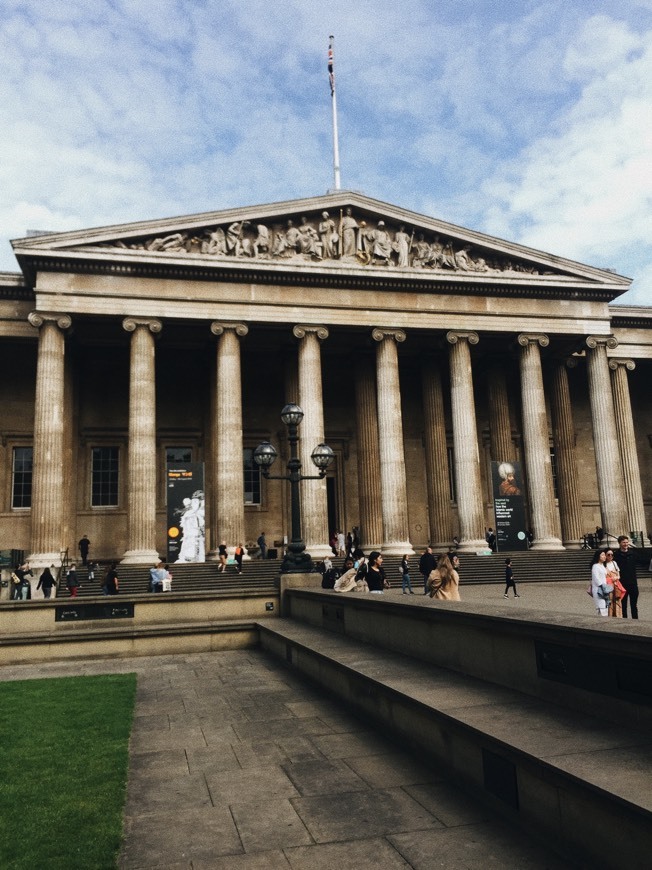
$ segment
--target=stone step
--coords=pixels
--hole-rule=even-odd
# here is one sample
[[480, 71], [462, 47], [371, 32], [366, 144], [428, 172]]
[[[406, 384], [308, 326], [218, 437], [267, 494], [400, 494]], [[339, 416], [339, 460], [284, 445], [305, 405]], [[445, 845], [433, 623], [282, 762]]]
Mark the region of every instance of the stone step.
[[516, 825], [545, 840], [567, 858], [582, 866], [648, 868], [652, 846], [652, 793], [649, 787], [649, 763], [652, 758], [652, 741], [648, 733], [608, 725], [602, 717], [596, 718], [495, 684], [310, 625], [283, 619], [259, 625], [262, 647], [354, 710], [378, 731], [389, 733], [437, 766], [445, 768], [454, 779]]

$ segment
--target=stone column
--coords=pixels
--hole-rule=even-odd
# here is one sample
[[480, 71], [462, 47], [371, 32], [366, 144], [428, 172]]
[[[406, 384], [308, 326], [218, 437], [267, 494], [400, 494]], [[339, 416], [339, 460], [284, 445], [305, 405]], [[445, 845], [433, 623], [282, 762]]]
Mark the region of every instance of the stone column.
[[625, 495], [629, 524], [623, 533], [642, 532], [643, 537], [642, 546], [649, 546], [650, 542], [647, 535], [647, 531], [639, 465], [627, 373], [634, 370], [635, 364], [634, 360], [613, 358], [608, 361], [611, 372], [616, 428], [623, 468]]
[[515, 459], [511, 428], [506, 377], [504, 367], [499, 364], [493, 364], [487, 373], [488, 391], [488, 403], [490, 438], [490, 452], [492, 460], [498, 462], [511, 461]]
[[446, 337], [451, 346], [450, 351], [451, 407], [453, 431], [454, 465], [460, 532], [459, 552], [471, 552], [486, 548], [484, 511], [474, 397], [470, 346], [479, 343], [479, 336], [474, 332], [449, 331]]
[[215, 511], [212, 518], [212, 538], [214, 548], [210, 555], [211, 559], [217, 559], [216, 548], [224, 540], [231, 555], [239, 544], [245, 545], [244, 470], [240, 338], [248, 335], [248, 327], [242, 323], [212, 322], [210, 331], [219, 338], [217, 342], [213, 430], [213, 482]]
[[122, 558], [122, 564], [153, 564], [159, 557], [156, 547], [156, 502], [157, 486], [155, 358], [154, 335], [161, 332], [162, 324], [160, 320], [148, 318], [128, 317], [123, 320], [123, 328], [131, 334], [129, 408], [128, 485], [128, 548]]
[[579, 549], [583, 538], [582, 515], [575, 445], [576, 439], [570, 395], [567, 368], [577, 366], [576, 360], [571, 358], [565, 362], [559, 361], [555, 363], [552, 374], [551, 389], [551, 404], [552, 424], [557, 470], [557, 483], [562, 543], [568, 549]]
[[[312, 450], [325, 440], [322, 385], [320, 342], [328, 337], [329, 333], [325, 327], [296, 325], [292, 333], [299, 341], [298, 363], [299, 405], [305, 413], [299, 428], [300, 441], [299, 452], [303, 474], [310, 475], [318, 473], [311, 459]], [[302, 531], [308, 553], [315, 559], [322, 559], [332, 554], [329, 542], [326, 478], [319, 480], [302, 481], [301, 489]]]
[[376, 329], [372, 333], [372, 339], [378, 342], [376, 356], [377, 411], [379, 443], [379, 462], [383, 526], [382, 555], [400, 555], [414, 552], [409, 539], [409, 526], [407, 502], [407, 489], [403, 438], [402, 415], [397, 344], [406, 340], [406, 333], [399, 329]]
[[548, 428], [540, 353], [540, 348], [549, 345], [549, 337], [539, 334], [520, 334], [517, 341], [521, 347], [520, 364], [524, 454], [527, 476], [531, 523], [534, 533], [533, 550], [562, 550], [563, 546], [556, 530], [555, 504]]
[[382, 546], [383, 536], [382, 500], [380, 478], [378, 471], [378, 458], [379, 454], [377, 397], [375, 380], [374, 363], [370, 357], [362, 357], [357, 360], [355, 368], [355, 395], [356, 429], [359, 506], [360, 545], [367, 554], [375, 549], [380, 550]]
[[436, 550], [443, 550], [451, 545], [453, 533], [452, 526], [447, 444], [444, 406], [440, 366], [436, 360], [430, 358], [424, 362], [422, 369], [422, 398], [424, 411], [426, 480], [429, 517], [429, 540]]
[[72, 470], [64, 466], [64, 366], [65, 346], [64, 331], [71, 326], [71, 318], [65, 314], [52, 314], [34, 310], [28, 316], [29, 322], [39, 330], [39, 335], [35, 401], [32, 498], [31, 517], [31, 551], [29, 560], [34, 568], [42, 568], [59, 562], [62, 548], [62, 512], [64, 508], [64, 480]]
[[616, 348], [618, 343], [614, 336], [587, 336], [587, 367], [599, 498], [601, 509], [602, 528], [610, 535], [618, 535], [629, 532], [629, 528], [620, 447], [615, 423], [616, 419], [607, 356], [607, 348]]

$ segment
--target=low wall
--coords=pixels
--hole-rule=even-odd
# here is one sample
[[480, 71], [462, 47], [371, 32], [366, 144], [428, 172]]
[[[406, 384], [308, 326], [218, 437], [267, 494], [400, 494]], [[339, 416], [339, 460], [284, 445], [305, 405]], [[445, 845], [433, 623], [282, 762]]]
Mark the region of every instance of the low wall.
[[497, 684], [506, 686], [536, 697], [631, 726], [650, 729], [652, 724], [652, 632], [649, 626], [631, 621], [548, 614], [543, 622], [541, 611], [522, 611], [508, 615], [498, 607], [475, 607], [462, 602], [394, 601], [387, 597], [296, 589], [287, 591], [287, 606], [293, 619], [313, 625]]
[[180, 594], [160, 594], [129, 596], [125, 595], [78, 599], [62, 599], [10, 602], [0, 604], [0, 660], [3, 664], [83, 657], [150, 655], [220, 650], [254, 646], [259, 642], [255, 621], [278, 617], [280, 600], [276, 594], [216, 595], [210, 593]]

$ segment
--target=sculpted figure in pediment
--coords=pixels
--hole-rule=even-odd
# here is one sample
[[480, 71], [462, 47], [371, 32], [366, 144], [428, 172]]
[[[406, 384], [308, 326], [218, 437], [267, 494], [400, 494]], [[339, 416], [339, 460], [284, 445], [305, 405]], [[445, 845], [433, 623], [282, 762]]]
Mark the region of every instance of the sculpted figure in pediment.
[[226, 232], [226, 253], [235, 256], [240, 256], [243, 252], [243, 233], [245, 229], [250, 223], [247, 221], [236, 221], [229, 226]]
[[392, 253], [392, 242], [386, 229], [384, 221], [380, 220], [375, 231], [373, 231], [372, 263], [389, 264]]
[[339, 240], [338, 232], [336, 232], [335, 221], [329, 217], [329, 213], [325, 211], [321, 214], [322, 219], [318, 228], [322, 249], [322, 257], [325, 259], [332, 259], [337, 256]]
[[186, 251], [188, 239], [186, 234], [182, 233], [175, 233], [170, 235], [153, 239], [145, 244], [145, 249], [151, 251]]
[[301, 252], [302, 236], [298, 228], [294, 226], [293, 220], [288, 220], [288, 227], [285, 233], [286, 255], [291, 256]]
[[413, 237], [409, 236], [405, 230], [405, 226], [401, 225], [400, 229], [395, 235], [395, 240], [393, 245], [393, 249], [397, 254], [397, 267], [404, 268], [409, 265], [409, 255]]
[[357, 249], [357, 240], [356, 235], [358, 227], [358, 222], [353, 218], [351, 208], [347, 207], [345, 213], [340, 220], [339, 234], [342, 241], [341, 243], [342, 257], [355, 257]]
[[226, 238], [223, 228], [217, 227], [212, 231], [207, 233], [208, 237], [203, 239], [201, 245], [201, 252], [214, 255], [224, 255], [226, 252]]
[[321, 259], [321, 243], [316, 229], [308, 221], [307, 216], [301, 216], [301, 225], [299, 229], [300, 237], [300, 251], [304, 254], [313, 256]]
[[262, 224], [258, 224], [256, 228], [257, 230], [257, 235], [252, 244], [252, 254], [254, 258], [258, 258], [261, 254], [268, 255], [270, 254], [270, 232], [266, 225]]
[[413, 246], [414, 253], [412, 265], [418, 269], [430, 264], [432, 255], [431, 246], [425, 239], [424, 234], [420, 233], [416, 241]]

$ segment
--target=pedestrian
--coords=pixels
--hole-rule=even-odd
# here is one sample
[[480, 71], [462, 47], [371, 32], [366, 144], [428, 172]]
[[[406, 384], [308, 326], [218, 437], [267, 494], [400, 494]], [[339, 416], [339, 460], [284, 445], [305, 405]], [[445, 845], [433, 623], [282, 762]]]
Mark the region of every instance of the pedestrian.
[[598, 615], [605, 618], [608, 615], [609, 593], [614, 588], [607, 585], [606, 558], [606, 552], [603, 550], [596, 550], [593, 558], [591, 570], [591, 592]]
[[263, 530], [257, 540], [257, 542], [259, 549], [259, 557], [264, 560], [267, 559], [267, 552], [268, 550], [266, 542], [266, 536]]
[[166, 572], [162, 560], [159, 560], [150, 570], [150, 592], [157, 593], [162, 593], [163, 589], [163, 581], [165, 578]]
[[222, 541], [218, 548], [219, 563], [218, 572], [224, 573], [226, 571], [227, 563], [227, 551], [226, 542]]
[[492, 527], [489, 528], [486, 534], [486, 539], [488, 547], [490, 548], [492, 552], [496, 552], [496, 535]]
[[85, 567], [87, 564], [89, 550], [90, 546], [90, 542], [87, 535], [85, 533], [80, 540], [78, 544], [78, 548], [82, 559], [82, 565]]
[[628, 594], [622, 599], [622, 618], [628, 618], [628, 605], [630, 606], [632, 619], [638, 619], [638, 609], [637, 605], [639, 594], [639, 590], [637, 581], [636, 560], [635, 556], [630, 549], [630, 538], [626, 535], [620, 535], [617, 540], [619, 547], [613, 554], [613, 558], [620, 570], [620, 581]]
[[389, 585], [386, 580], [384, 569], [382, 567], [383, 558], [380, 552], [374, 550], [369, 557], [369, 561], [368, 570], [366, 574], [366, 579], [370, 593], [377, 594], [384, 594], [384, 591]]
[[423, 577], [424, 589], [424, 595], [428, 595], [428, 579], [431, 573], [436, 567], [437, 562], [432, 552], [432, 546], [428, 543], [419, 561], [419, 571]]
[[92, 583], [95, 579], [95, 572], [97, 568], [97, 565], [91, 561], [88, 566], [87, 579]]
[[514, 597], [520, 597], [516, 590], [516, 584], [515, 584], [512, 566], [512, 558], [505, 558], [505, 581], [506, 583], [504, 597], [506, 600], [508, 597], [508, 591], [511, 587], [513, 589]]
[[428, 580], [428, 587], [431, 598], [436, 598], [441, 600], [460, 601], [459, 586], [459, 575], [457, 571], [454, 567], [448, 554], [441, 556], [438, 561], [436, 567], [431, 573]]
[[40, 577], [37, 585], [37, 589], [42, 589], [44, 598], [47, 599], [51, 598], [52, 588], [57, 584], [50, 568], [46, 567]]
[[399, 568], [399, 572], [402, 576], [402, 594], [414, 594], [411, 584], [409, 562], [409, 555], [407, 553], [403, 555]]
[[103, 593], [106, 595], [115, 595], [119, 593], [119, 580], [116, 569], [117, 562], [113, 561], [111, 564], [105, 576], [103, 587]]
[[245, 552], [244, 548], [242, 544], [238, 544], [235, 550], [234, 555], [237, 573], [240, 574], [242, 573], [242, 565], [243, 559]]
[[622, 603], [627, 593], [620, 581], [620, 570], [617, 564], [614, 560], [614, 553], [612, 549], [607, 548], [605, 566], [607, 574], [607, 585], [611, 584], [614, 588], [611, 598], [607, 614], [611, 617], [622, 618]]
[[76, 571], [76, 565], [72, 563], [66, 575], [66, 585], [68, 589], [70, 597], [76, 597], [80, 586]]
[[31, 600], [31, 583], [27, 578], [34, 575], [28, 562], [26, 562], [21, 565], [17, 566], [12, 575], [12, 579], [14, 586], [12, 597], [16, 600]]
[[337, 533], [337, 555], [341, 557], [346, 557], [346, 541], [344, 533], [341, 529]]

